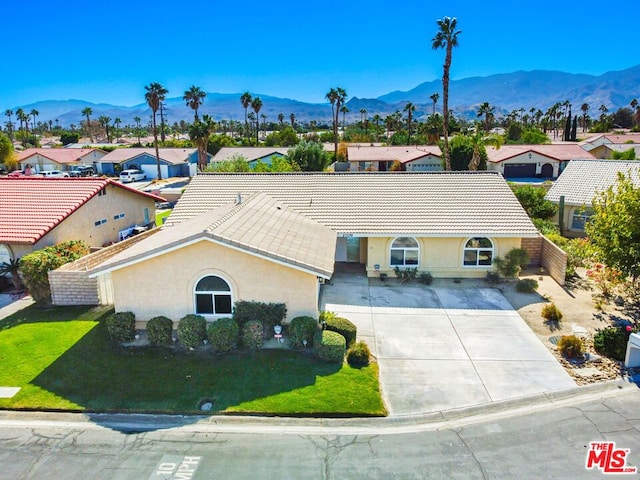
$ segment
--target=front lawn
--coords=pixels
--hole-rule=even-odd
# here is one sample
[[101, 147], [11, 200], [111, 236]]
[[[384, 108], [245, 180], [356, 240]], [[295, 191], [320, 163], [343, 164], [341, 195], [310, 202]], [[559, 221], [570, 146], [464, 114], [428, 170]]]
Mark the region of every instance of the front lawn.
[[203, 400], [213, 402], [213, 411], [286, 415], [369, 415], [380, 416], [386, 414], [379, 390], [377, 364], [356, 370], [347, 365], [327, 364], [299, 351], [265, 350], [221, 356], [198, 352], [176, 352], [170, 349], [152, 348], [121, 348], [110, 343], [104, 321], [109, 312], [104, 309], [60, 308], [45, 310], [30, 307], [0, 322], [0, 386], [23, 387], [12, 399], [0, 399], [0, 408], [57, 409], [100, 411], [139, 411], [177, 413], [195, 413]]

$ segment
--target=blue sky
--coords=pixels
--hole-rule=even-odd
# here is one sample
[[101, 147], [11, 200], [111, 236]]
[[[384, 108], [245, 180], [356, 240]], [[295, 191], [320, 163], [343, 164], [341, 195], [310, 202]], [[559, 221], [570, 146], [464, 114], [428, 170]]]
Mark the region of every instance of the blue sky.
[[462, 33], [453, 55], [452, 79], [537, 69], [596, 74], [628, 68], [639, 63], [636, 21], [640, 13], [639, 0], [620, 0], [614, 3], [585, 1], [534, 2], [500, 0], [487, 2], [454, 0], [393, 2], [376, 0], [326, 0], [319, 2], [293, 2], [192, 0], [188, 2], [116, 0], [106, 2], [30, 0], [5, 2], [0, 8], [5, 49], [0, 74], [0, 110], [43, 100], [78, 99], [131, 106], [142, 102], [146, 83], [157, 81], [169, 88], [169, 97], [180, 96], [192, 83], [210, 92], [233, 93], [245, 91], [321, 103], [329, 87], [343, 86], [350, 96], [374, 97], [396, 90], [406, 90], [440, 77], [444, 52], [431, 50], [431, 41], [437, 29], [435, 20], [444, 16], [457, 16]]

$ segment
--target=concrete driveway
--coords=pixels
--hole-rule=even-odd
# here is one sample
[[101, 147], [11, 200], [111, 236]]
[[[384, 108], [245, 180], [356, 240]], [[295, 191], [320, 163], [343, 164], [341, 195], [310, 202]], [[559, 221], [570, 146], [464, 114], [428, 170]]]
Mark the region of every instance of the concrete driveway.
[[369, 280], [361, 274], [337, 272], [329, 285], [323, 286], [322, 309], [332, 311], [354, 322], [358, 328], [358, 338], [367, 342], [379, 363], [381, 384], [384, 399], [392, 415], [407, 415], [459, 408], [574, 387], [574, 382], [501, 293], [497, 289], [452, 287], [450, 281], [436, 281], [434, 286], [400, 285], [390, 282], [369, 286]]

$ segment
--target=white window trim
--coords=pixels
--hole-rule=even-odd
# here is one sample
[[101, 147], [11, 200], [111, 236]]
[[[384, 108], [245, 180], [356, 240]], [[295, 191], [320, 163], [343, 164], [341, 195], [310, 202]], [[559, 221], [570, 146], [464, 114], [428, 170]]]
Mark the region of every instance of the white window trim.
[[[232, 283], [221, 274], [207, 274], [200, 277], [195, 281], [193, 288], [193, 311], [196, 315], [200, 315], [209, 320], [230, 317], [233, 311], [234, 299]], [[213, 297], [213, 306], [215, 310], [215, 294], [228, 295], [231, 300], [231, 308], [233, 310], [229, 313], [216, 314], [200, 313], [197, 312], [197, 298], [195, 297], [199, 294], [211, 294]], [[197, 291], [196, 289], [201, 280], [208, 277], [217, 277], [226, 282], [229, 287], [230, 291]]]
[[[496, 251], [496, 247], [494, 241], [489, 237], [470, 237], [465, 240], [463, 244], [462, 267], [472, 269], [491, 269], [493, 266], [493, 260], [495, 259]], [[475, 238], [485, 238], [489, 240], [492, 246], [491, 249], [491, 257], [492, 261], [490, 265], [478, 265], [479, 253], [481, 251], [486, 251], [490, 249], [484, 247], [480, 247], [476, 248], [472, 247], [467, 247], [468, 242]], [[477, 254], [476, 259], [476, 265], [465, 265], [465, 255], [466, 251], [476, 251]]]
[[99, 220], [94, 222], [94, 226], [97, 227], [101, 226], [107, 223], [107, 219], [105, 218]]
[[[420, 265], [421, 251], [420, 247], [420, 243], [417, 238], [410, 236], [400, 236], [394, 238], [391, 242], [389, 248], [389, 266], [392, 268], [396, 267], [401, 268], [418, 268]], [[401, 238], [408, 238], [413, 239], [416, 243], [418, 247], [404, 247], [394, 248], [393, 245], [397, 239]], [[403, 259], [404, 263], [402, 265], [394, 264], [392, 262], [391, 250], [404, 250]], [[406, 264], [406, 251], [417, 251], [418, 264]]]
[[[592, 211], [585, 210], [582, 208], [577, 208], [572, 212], [571, 217], [571, 221], [570, 230], [575, 231], [584, 232], [585, 228], [584, 227], [593, 215], [595, 213]], [[576, 217], [579, 217], [583, 219], [583, 228], [574, 227], [574, 222]]]

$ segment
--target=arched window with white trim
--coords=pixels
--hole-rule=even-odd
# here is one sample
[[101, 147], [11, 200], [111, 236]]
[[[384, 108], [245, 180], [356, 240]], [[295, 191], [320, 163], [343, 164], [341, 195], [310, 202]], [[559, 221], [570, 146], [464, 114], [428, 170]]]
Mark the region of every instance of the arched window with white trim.
[[195, 289], [195, 300], [196, 314], [205, 315], [231, 315], [233, 302], [231, 288], [227, 281], [218, 276], [211, 275], [204, 277], [197, 282]]
[[412, 237], [398, 237], [391, 243], [390, 254], [390, 266], [395, 267], [409, 266], [413, 267], [419, 265], [420, 252], [418, 241]]
[[466, 267], [483, 267], [492, 265], [494, 254], [494, 247], [493, 243], [489, 238], [483, 237], [475, 237], [468, 240], [465, 245], [464, 250], [463, 265]]

